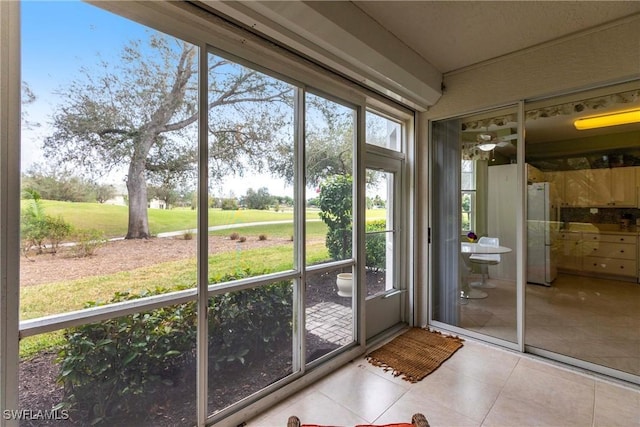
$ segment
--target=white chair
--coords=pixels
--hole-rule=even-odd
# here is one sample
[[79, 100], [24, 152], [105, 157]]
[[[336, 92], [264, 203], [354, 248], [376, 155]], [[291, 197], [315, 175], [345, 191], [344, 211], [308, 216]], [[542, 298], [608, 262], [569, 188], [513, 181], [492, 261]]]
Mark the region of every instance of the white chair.
[[[495, 288], [497, 285], [487, 282], [488, 274], [488, 265], [495, 265], [501, 262], [501, 256], [498, 254], [472, 254], [469, 258], [471, 262], [479, 265], [482, 279], [481, 282], [475, 282], [471, 283], [471, 286], [482, 288]], [[492, 246], [496, 247], [499, 246], [499, 238], [495, 237], [480, 237], [477, 243], [480, 245]]]

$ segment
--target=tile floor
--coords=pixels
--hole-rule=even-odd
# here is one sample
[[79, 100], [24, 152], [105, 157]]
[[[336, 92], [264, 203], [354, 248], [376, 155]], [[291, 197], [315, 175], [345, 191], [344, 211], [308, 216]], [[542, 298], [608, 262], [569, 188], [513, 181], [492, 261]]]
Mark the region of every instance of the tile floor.
[[[640, 284], [566, 274], [559, 274], [551, 287], [526, 285], [526, 344], [636, 375], [640, 375]], [[489, 294], [487, 298], [466, 301], [460, 308], [460, 326], [483, 334], [504, 339], [512, 342], [516, 342], [516, 301], [515, 284], [508, 281], [489, 279], [497, 288], [482, 290]]]
[[577, 426], [640, 426], [640, 387], [612, 381], [565, 368], [527, 355], [522, 355], [467, 339], [462, 348], [437, 370], [416, 384], [410, 384], [361, 359], [355, 360], [268, 411], [249, 421], [246, 427], [285, 427], [289, 415], [297, 415], [303, 422], [345, 426], [351, 426], [361, 423], [409, 422], [413, 413], [422, 412], [433, 426], [556, 426], [560, 427]]

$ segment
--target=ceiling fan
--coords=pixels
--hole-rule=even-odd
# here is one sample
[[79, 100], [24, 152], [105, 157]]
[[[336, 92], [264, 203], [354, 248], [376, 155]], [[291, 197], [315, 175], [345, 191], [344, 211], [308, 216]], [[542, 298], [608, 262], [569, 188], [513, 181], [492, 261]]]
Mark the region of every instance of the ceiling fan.
[[498, 147], [503, 147], [511, 145], [513, 140], [517, 140], [518, 136], [517, 134], [511, 134], [500, 136], [495, 132], [482, 132], [476, 135], [477, 148], [483, 151], [490, 151]]

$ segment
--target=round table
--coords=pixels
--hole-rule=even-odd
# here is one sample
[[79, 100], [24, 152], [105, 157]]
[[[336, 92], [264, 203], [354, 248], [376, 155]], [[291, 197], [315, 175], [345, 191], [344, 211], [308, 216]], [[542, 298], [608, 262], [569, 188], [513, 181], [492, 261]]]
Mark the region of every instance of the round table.
[[[469, 257], [473, 254], [500, 254], [512, 252], [512, 249], [504, 246], [493, 246], [476, 243], [466, 242], [461, 242], [461, 251], [465, 264], [471, 269], [471, 264]], [[487, 297], [489, 293], [476, 289], [472, 289], [465, 280], [460, 293], [460, 298], [473, 299], [482, 299]]]

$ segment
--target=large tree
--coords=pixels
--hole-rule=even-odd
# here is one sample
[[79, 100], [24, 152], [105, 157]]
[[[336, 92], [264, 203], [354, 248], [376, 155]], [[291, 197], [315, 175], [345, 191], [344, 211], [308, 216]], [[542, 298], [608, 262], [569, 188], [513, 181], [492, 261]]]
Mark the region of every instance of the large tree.
[[[193, 174], [197, 166], [198, 83], [197, 46], [155, 33], [146, 41], [133, 41], [124, 47], [119, 61], [114, 63], [100, 62], [95, 70], [82, 69], [78, 77], [60, 92], [64, 101], [53, 116], [54, 133], [44, 141], [45, 155], [57, 161], [69, 162], [92, 174], [102, 174], [123, 166], [127, 168], [126, 183], [129, 201], [129, 220], [126, 238], [146, 238], [150, 236], [147, 213], [147, 180], [166, 183]], [[281, 144], [277, 138], [283, 138], [281, 129], [286, 119], [280, 107], [291, 99], [291, 88], [260, 73], [213, 55], [209, 55], [208, 86], [210, 179], [216, 179], [231, 173], [241, 173], [244, 166], [260, 167], [278, 152], [271, 148]]]

